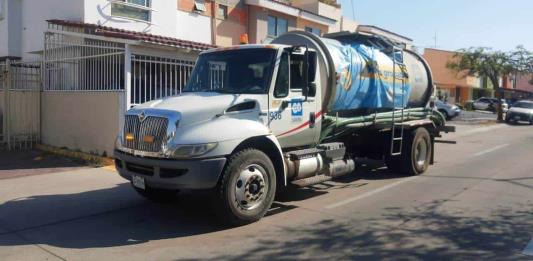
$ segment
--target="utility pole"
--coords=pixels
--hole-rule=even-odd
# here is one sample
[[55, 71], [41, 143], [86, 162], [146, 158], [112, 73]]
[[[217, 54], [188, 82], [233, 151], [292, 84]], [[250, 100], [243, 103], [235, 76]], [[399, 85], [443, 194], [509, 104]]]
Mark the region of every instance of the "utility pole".
[[434, 48], [437, 49], [437, 31], [435, 31], [434, 38]]
[[352, 18], [354, 22], [356, 20], [355, 13], [354, 0], [351, 0], [352, 14]]

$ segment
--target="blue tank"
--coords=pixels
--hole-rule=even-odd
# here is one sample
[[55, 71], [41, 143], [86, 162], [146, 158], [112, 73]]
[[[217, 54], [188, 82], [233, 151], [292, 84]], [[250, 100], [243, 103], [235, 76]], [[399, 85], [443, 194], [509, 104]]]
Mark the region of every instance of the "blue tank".
[[[393, 52], [392, 46], [383, 46], [377, 47], [370, 42], [371, 38], [367, 36], [363, 37], [355, 33], [332, 37], [319, 37], [309, 33], [298, 31], [293, 31], [274, 39], [272, 43], [294, 45], [306, 45], [317, 52], [321, 85], [327, 87], [322, 89], [323, 111], [330, 113], [341, 112], [339, 113], [354, 112], [358, 115], [378, 111], [386, 111], [397, 107], [410, 108], [426, 106], [431, 96], [433, 89], [430, 69], [424, 59], [412, 51], [404, 50], [402, 55], [400, 51]], [[396, 65], [392, 60], [396, 58]], [[381, 40], [382, 44], [387, 43]], [[381, 41], [376, 38], [377, 42]]]

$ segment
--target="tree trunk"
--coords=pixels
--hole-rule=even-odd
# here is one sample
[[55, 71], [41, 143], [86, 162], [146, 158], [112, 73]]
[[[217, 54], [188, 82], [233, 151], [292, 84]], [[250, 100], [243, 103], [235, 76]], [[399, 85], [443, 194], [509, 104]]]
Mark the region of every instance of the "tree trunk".
[[493, 86], [495, 90], [495, 95], [498, 100], [497, 104], [496, 105], [497, 121], [499, 122], [503, 122], [503, 116], [502, 103], [501, 99], [503, 98], [501, 90], [502, 90], [499, 86], [499, 82], [497, 77], [491, 77], [491, 79]]

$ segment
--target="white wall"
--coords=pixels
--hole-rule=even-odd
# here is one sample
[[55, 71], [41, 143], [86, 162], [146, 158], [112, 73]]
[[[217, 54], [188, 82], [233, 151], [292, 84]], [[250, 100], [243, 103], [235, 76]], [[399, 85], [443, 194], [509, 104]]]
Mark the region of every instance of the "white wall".
[[16, 1], [0, 0], [2, 20], [0, 20], [0, 56], [21, 56], [22, 51], [21, 40], [22, 26], [21, 21], [22, 17], [21, 12], [21, 1]]
[[85, 15], [84, 22], [96, 24], [117, 28], [166, 36], [171, 37], [176, 37], [176, 24], [177, 1], [173, 0], [160, 0], [152, 1], [152, 7], [155, 11], [152, 12], [152, 19], [151, 23], [137, 21], [111, 16], [111, 3], [107, 0], [85, 0]]
[[41, 99], [42, 106], [41, 113], [41, 139], [43, 144], [59, 147], [66, 147], [71, 150], [79, 150], [83, 152], [93, 153], [100, 155], [105, 151], [108, 156], [111, 156], [113, 151], [115, 138], [119, 131], [119, 123], [123, 113], [124, 105], [124, 92], [92, 92], [42, 92]]
[[180, 39], [193, 41], [210, 44], [211, 42], [211, 19], [208, 17], [193, 13], [184, 12], [178, 10], [176, 15], [177, 19], [176, 24], [177, 28], [175, 37]]
[[5, 0], [0, 0], [0, 57], [9, 55], [8, 54], [8, 13], [6, 9], [7, 9], [7, 1]]
[[53, 19], [76, 20], [81, 21], [83, 17], [83, 0], [37, 0], [21, 0], [22, 4], [22, 38], [21, 42], [23, 59], [31, 60], [32, 59], [36, 59], [40, 56], [29, 54], [27, 52], [43, 51], [44, 33], [47, 29], [47, 24], [46, 20]]

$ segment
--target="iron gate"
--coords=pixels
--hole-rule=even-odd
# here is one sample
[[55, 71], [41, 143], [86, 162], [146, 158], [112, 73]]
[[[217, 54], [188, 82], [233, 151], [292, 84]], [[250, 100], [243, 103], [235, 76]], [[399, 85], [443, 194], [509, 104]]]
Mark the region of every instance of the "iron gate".
[[42, 83], [41, 76], [41, 62], [15, 62], [7, 60], [3, 65], [1, 81], [1, 85], [3, 97], [2, 109], [2, 143], [5, 144], [8, 150], [15, 149], [29, 149], [40, 141], [40, 95]]

